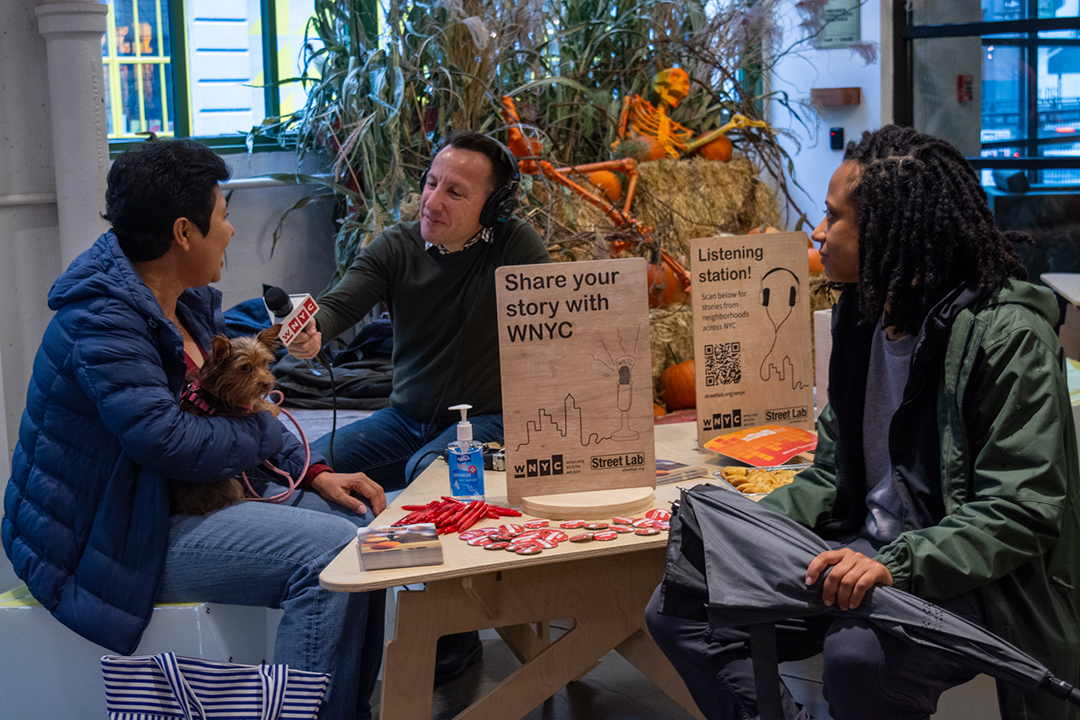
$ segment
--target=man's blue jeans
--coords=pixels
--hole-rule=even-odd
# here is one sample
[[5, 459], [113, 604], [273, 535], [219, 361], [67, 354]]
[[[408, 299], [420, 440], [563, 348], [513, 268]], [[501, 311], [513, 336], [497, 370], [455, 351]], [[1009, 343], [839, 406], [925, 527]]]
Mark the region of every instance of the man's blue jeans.
[[[332, 459], [330, 451], [330, 434], [325, 435], [312, 443], [312, 448], [323, 454], [336, 472], [363, 472], [388, 491], [400, 490], [410, 483], [445, 450], [448, 444], [456, 440], [456, 424], [422, 423], [391, 407], [376, 412], [337, 431], [334, 438]], [[503, 437], [502, 414], [470, 417], [474, 440], [483, 443], [501, 441]]]
[[[370, 717], [370, 700], [382, 658], [385, 592], [341, 593], [320, 588], [318, 574], [355, 536], [356, 529], [374, 519], [370, 510], [362, 516], [322, 499], [315, 493], [298, 490], [286, 504], [243, 502], [204, 516], [172, 516], [167, 558], [157, 602], [212, 602], [280, 608], [285, 611], [277, 631], [274, 661], [301, 670], [331, 673], [331, 682], [319, 717], [325, 720], [361, 720]], [[253, 481], [254, 488], [266, 497], [283, 491], [281, 485]]]

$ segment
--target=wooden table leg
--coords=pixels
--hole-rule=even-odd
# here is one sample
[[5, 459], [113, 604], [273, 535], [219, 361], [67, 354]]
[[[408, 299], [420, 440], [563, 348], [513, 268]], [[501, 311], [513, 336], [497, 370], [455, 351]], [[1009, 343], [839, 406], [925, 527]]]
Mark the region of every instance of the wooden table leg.
[[[624, 651], [628, 659], [685, 707], [689, 694], [660, 651], [643, 630], [643, 610], [663, 572], [663, 548], [652, 552], [628, 553], [502, 571], [497, 577], [463, 584], [461, 579], [430, 582], [424, 591], [399, 593], [395, 638], [387, 644], [380, 714], [381, 720], [418, 720], [430, 718], [435, 644], [440, 635], [494, 627], [503, 629], [526, 659], [524, 665], [488, 694], [476, 701], [458, 716], [459, 720], [511, 720], [524, 715], [588, 669], [612, 648]], [[573, 618], [574, 626], [554, 642], [546, 645], [535, 632], [529, 640], [523, 630], [508, 627], [558, 618]]]

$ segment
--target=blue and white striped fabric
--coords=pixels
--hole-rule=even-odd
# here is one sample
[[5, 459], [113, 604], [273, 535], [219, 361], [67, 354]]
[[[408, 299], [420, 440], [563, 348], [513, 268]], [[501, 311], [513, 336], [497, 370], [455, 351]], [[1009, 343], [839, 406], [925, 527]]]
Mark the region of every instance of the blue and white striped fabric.
[[152, 656], [103, 656], [102, 663], [110, 720], [273, 720], [314, 720], [329, 682], [329, 675], [289, 669], [286, 665], [238, 665], [177, 656], [171, 652]]

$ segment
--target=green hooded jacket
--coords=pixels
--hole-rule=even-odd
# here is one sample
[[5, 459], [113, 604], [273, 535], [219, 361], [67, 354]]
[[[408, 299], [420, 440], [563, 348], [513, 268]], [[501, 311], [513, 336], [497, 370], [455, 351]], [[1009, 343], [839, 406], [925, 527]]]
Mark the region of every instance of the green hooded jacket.
[[[935, 417], [939, 476], [926, 481], [939, 494], [944, 513], [935, 524], [906, 530], [875, 557], [890, 570], [895, 586], [933, 602], [974, 590], [982, 594], [990, 630], [1044, 663], [1056, 676], [1074, 685], [1080, 682], [1080, 591], [1080, 463], [1061, 346], [1052, 328], [1059, 314], [1052, 292], [1025, 282], [1008, 281], [1003, 288], [958, 311], [942, 327], [942, 351], [935, 362], [936, 402], [926, 406]], [[818, 445], [814, 466], [763, 500], [764, 504], [817, 531], [844, 524], [839, 507], [847, 507], [847, 529], [865, 517], [865, 478], [860, 502], [853, 483], [844, 482], [842, 455], [854, 448], [861, 461], [861, 429], [857, 448], [849, 447], [855, 439], [838, 433], [845, 408], [834, 408], [837, 383], [860, 382], [836, 371], [846, 352], [860, 358], [858, 343], [835, 344], [838, 338], [856, 334], [843, 332], [840, 305], [834, 312], [833, 360], [830, 364], [830, 402], [818, 419]], [[1047, 694], [1026, 692], [999, 682], [1001, 716], [1010, 720], [1043, 719], [1080, 719], [1080, 709]], [[894, 418], [890, 440], [919, 434], [910, 424], [899, 429]], [[919, 343], [935, 318], [930, 317], [920, 333]], [[900, 471], [894, 469], [894, 483], [902, 482]]]

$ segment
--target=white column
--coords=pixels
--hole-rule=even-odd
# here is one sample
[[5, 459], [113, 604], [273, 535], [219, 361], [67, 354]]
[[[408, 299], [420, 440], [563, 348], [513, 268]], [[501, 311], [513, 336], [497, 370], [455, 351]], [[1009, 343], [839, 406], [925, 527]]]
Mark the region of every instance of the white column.
[[108, 153], [101, 40], [106, 28], [107, 6], [99, 2], [84, 0], [83, 2], [47, 3], [35, 7], [39, 32], [46, 39], [51, 120], [60, 234], [61, 267], [65, 267], [79, 254], [90, 246], [100, 233], [108, 229], [108, 224], [99, 216], [103, 210], [109, 159]]

